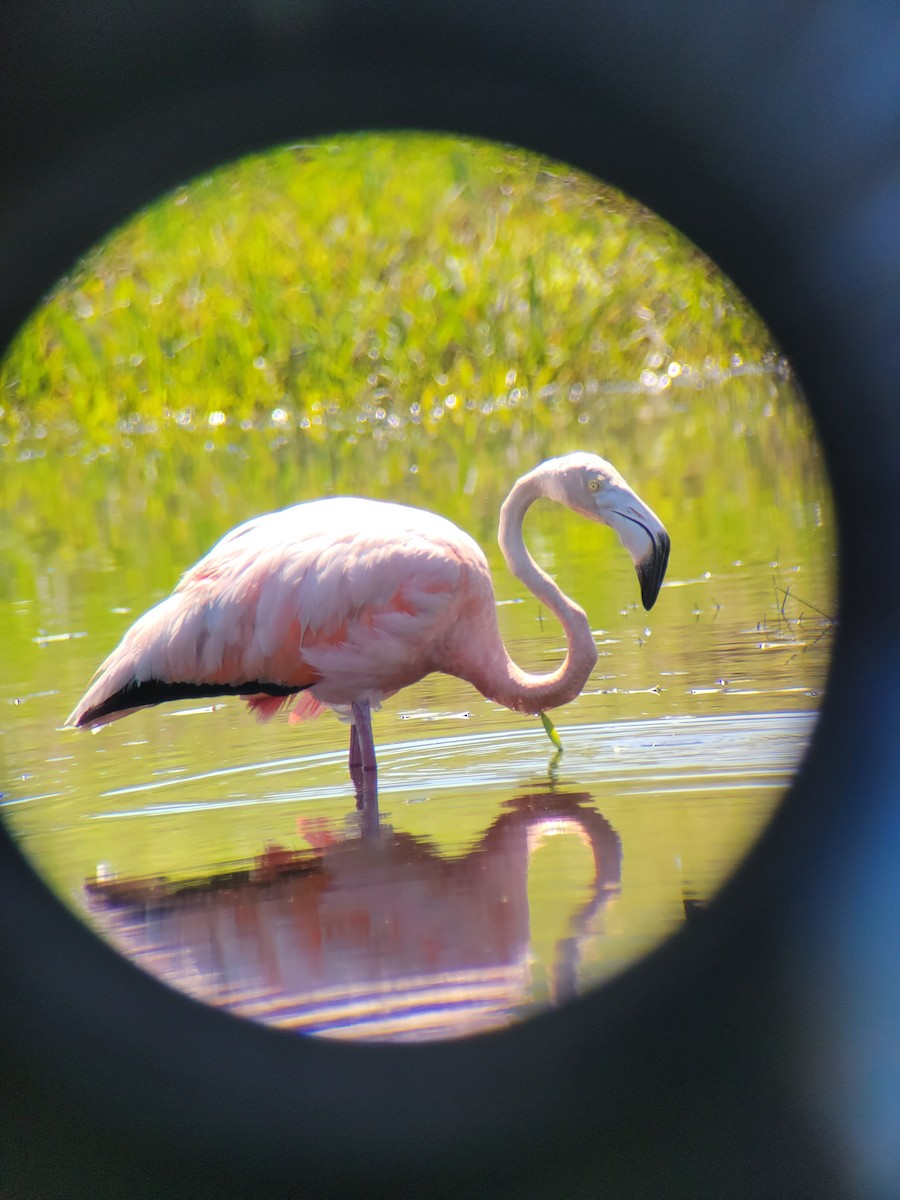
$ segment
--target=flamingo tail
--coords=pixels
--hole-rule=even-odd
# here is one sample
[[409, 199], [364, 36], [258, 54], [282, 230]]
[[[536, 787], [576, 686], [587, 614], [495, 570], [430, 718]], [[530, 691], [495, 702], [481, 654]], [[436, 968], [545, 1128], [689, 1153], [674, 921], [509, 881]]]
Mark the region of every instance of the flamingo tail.
[[95, 728], [125, 716], [139, 709], [181, 699], [205, 699], [226, 696], [239, 696], [245, 698], [260, 720], [267, 720], [301, 689], [296, 687], [252, 681], [234, 684], [182, 682], [151, 679], [144, 681], [133, 681], [111, 694], [99, 697], [92, 703], [93, 688], [67, 719], [66, 725], [78, 728], [90, 727]]

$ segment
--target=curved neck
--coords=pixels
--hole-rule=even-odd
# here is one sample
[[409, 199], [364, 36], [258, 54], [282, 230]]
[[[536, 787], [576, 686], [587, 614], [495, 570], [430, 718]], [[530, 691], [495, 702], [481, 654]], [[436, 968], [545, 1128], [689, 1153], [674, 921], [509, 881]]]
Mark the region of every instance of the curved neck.
[[510, 570], [560, 621], [567, 638], [567, 655], [561, 667], [548, 675], [534, 675], [524, 671], [514, 663], [503, 646], [500, 661], [494, 660], [483, 680], [472, 680], [482, 693], [514, 710], [535, 713], [569, 702], [581, 692], [597, 660], [597, 652], [586, 615], [581, 607], [565, 596], [553, 580], [535, 563], [524, 543], [522, 530], [525, 514], [532, 503], [543, 495], [555, 499], [547, 485], [544, 473], [539, 468], [518, 480], [501, 508], [499, 534], [499, 543]]

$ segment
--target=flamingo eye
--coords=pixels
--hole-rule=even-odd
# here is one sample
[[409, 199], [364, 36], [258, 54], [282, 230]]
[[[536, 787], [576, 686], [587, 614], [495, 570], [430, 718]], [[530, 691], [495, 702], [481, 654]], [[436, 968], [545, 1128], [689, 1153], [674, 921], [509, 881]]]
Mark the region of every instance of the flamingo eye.
[[600, 480], [596, 478], [592, 478], [592, 479], [588, 481], [588, 489], [593, 492], [597, 492], [600, 488]]

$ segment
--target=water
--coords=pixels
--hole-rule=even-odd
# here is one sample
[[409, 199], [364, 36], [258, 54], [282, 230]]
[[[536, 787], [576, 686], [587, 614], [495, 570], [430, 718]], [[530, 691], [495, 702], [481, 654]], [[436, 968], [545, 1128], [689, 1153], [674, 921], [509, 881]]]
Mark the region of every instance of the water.
[[[295, 834], [287, 842], [260, 844], [257, 855], [178, 878], [120, 878], [106, 865], [84, 884], [84, 904], [109, 939], [153, 973], [205, 1001], [282, 1028], [334, 1036], [401, 1039], [456, 1035], [494, 1028], [600, 981], [684, 920], [727, 866], [735, 833], [751, 831], [768, 811], [772, 790], [786, 783], [813, 724], [809, 714], [782, 713], [765, 716], [671, 718], [566, 728], [566, 757], [548, 769], [543, 733], [530, 731], [387, 744], [380, 757], [389, 783], [382, 791], [380, 826], [372, 829], [354, 809], [339, 816], [319, 816], [324, 792], [304, 786], [305, 775], [322, 765], [305, 757], [244, 768], [267, 792], [258, 802], [197, 799], [219, 773], [135, 785], [106, 795], [111, 806], [90, 816], [106, 828], [152, 818], [188, 822], [224, 805], [287, 807]], [[436, 807], [468, 815], [481, 827], [452, 846], [440, 846], [425, 832]], [[709, 841], [700, 860], [693, 826], [714, 819], [718, 828], [718, 855]], [[264, 828], [267, 817], [259, 811], [243, 816]], [[413, 804], [415, 833], [404, 827]], [[261, 781], [281, 777], [280, 792]]]
[[[740, 848], [754, 837], [802, 754], [815, 718], [806, 712], [655, 718], [561, 727], [565, 755], [551, 755], [542, 730], [530, 729], [391, 742], [381, 745], [380, 823], [374, 828], [350, 805], [341, 752], [300, 755], [156, 777], [104, 790], [81, 816], [80, 855], [67, 858], [69, 897], [117, 947], [162, 979], [208, 1002], [283, 1028], [347, 1037], [404, 1039], [456, 1035], [495, 1028], [603, 980], [673, 930], [710, 895]], [[25, 839], [43, 862], [65, 829], [62, 796], [21, 796], [9, 816], [21, 828], [57, 813], [47, 833]], [[223, 817], [257, 852], [231, 861], [189, 861], [182, 846], [207, 844], [198, 827], [222, 832]], [[149, 839], [156, 870], [142, 874]], [[431, 827], [455, 830], [453, 839], [432, 837]]]
[[[763, 827], [808, 744], [826, 666], [830, 625], [808, 610], [793, 618], [759, 595], [768, 620], [752, 625], [729, 617], [742, 603], [746, 572], [734, 567], [729, 576], [669, 581], [652, 615], [628, 604], [594, 632], [603, 657], [583, 696], [555, 714], [565, 752], [557, 754], [537, 721], [501, 710], [455, 679], [433, 676], [388, 702], [374, 720], [379, 760], [379, 820], [357, 813], [346, 766], [347, 729], [328, 714], [307, 725], [257, 724], [237, 700], [150, 709], [91, 735], [58, 728], [78, 689], [53, 687], [54, 677], [86, 681], [110, 635], [35, 634], [32, 688], [5, 692], [6, 773], [1, 811], [55, 890], [113, 944], [161, 979], [210, 1003], [282, 1028], [337, 1037], [402, 1040], [463, 1035], [501, 1027], [610, 977], [673, 931], [710, 897]], [[526, 597], [500, 606], [512, 653], [522, 661], [546, 670], [563, 654], [559, 629]], [[585, 595], [596, 572], [596, 555], [575, 556], [574, 595]], [[31, 604], [17, 603], [11, 618], [20, 625], [34, 619]], [[627, 559], [616, 587], [636, 590]], [[109, 621], [121, 628], [133, 617], [119, 611]]]
[[[168, 513], [110, 510], [100, 522], [87, 487], [68, 501], [81, 538], [53, 536], [50, 518], [38, 537], [23, 521], [6, 531], [11, 577], [0, 610], [10, 649], [0, 694], [3, 764], [1, 813], [52, 888], [111, 943], [171, 985], [234, 1012], [291, 1030], [332, 1036], [401, 1039], [455, 1036], [501, 1027], [611, 977], [668, 935], [709, 899], [764, 826], [807, 746], [827, 673], [834, 585], [828, 531], [811, 502], [756, 506], [751, 521], [724, 521], [718, 496], [684, 507], [663, 496], [650, 499], [673, 535], [669, 576], [651, 613], [641, 609], [633, 566], [612, 534], [547, 504], [529, 514], [525, 533], [535, 555], [586, 608], [601, 657], [581, 697], [554, 714], [565, 752], [557, 754], [537, 720], [509, 713], [449, 676], [431, 676], [388, 701], [374, 719], [379, 761], [379, 820], [357, 813], [347, 769], [347, 728], [328, 713], [310, 724], [257, 723], [236, 698], [168, 706], [135, 714], [92, 735], [60, 727], [98, 664], [137, 615], [156, 600], [212, 540], [201, 521], [186, 525], [177, 504]], [[552, 670], [566, 652], [560, 628], [506, 571], [496, 547], [485, 541], [497, 587], [500, 625], [513, 657], [532, 671]], [[220, 533], [271, 499], [263, 486], [217, 517]], [[496, 497], [467, 497], [469, 529], [493, 523]]]

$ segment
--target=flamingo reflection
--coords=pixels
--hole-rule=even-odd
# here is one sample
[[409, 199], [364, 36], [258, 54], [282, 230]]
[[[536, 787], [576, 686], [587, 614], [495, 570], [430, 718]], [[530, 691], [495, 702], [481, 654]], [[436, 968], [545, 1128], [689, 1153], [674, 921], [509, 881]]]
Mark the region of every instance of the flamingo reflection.
[[90, 878], [85, 886], [89, 907], [102, 932], [127, 956], [164, 981], [212, 1005], [280, 1028], [332, 1036], [408, 1040], [455, 1036], [506, 1026], [533, 1002], [531, 923], [528, 898], [529, 861], [546, 838], [560, 832], [576, 833], [593, 857], [593, 877], [586, 897], [556, 944], [551, 983], [552, 1001], [559, 1002], [576, 991], [581, 946], [588, 931], [595, 932], [604, 908], [621, 884], [620, 838], [602, 815], [590, 807], [590, 793], [540, 793], [515, 797], [467, 854], [444, 858], [428, 840], [364, 822], [363, 813], [350, 831], [318, 818], [297, 822], [310, 850], [269, 845], [254, 861], [187, 880]]

